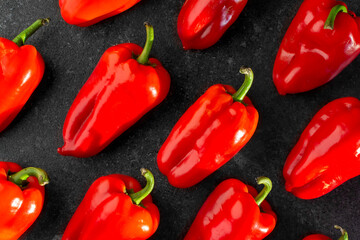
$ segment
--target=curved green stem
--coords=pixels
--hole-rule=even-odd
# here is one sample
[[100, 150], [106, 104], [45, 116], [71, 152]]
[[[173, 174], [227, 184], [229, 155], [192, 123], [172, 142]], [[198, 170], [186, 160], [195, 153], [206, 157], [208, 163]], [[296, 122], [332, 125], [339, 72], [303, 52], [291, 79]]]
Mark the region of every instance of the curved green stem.
[[245, 75], [245, 79], [242, 85], [241, 86], [232, 96], [235, 102], [236, 101], [241, 102], [244, 98], [251, 87], [251, 86], [253, 82], [254, 75], [252, 70], [251, 68], [241, 67], [239, 71], [240, 73]]
[[49, 23], [50, 19], [51, 18], [46, 18], [44, 19], [39, 19], [33, 23], [33, 24], [23, 31], [17, 36], [13, 39], [13, 43], [14, 42], [20, 47], [25, 44], [25, 41], [31, 36], [41, 27]]
[[340, 240], [348, 240], [348, 234], [345, 229], [344, 229], [337, 225], [333, 226], [337, 229], [339, 229], [341, 231], [342, 235], [339, 239]]
[[144, 24], [146, 28], [147, 37], [145, 45], [141, 54], [138, 56], [137, 61], [141, 64], [145, 65], [148, 64], [149, 57], [152, 47], [154, 39], [154, 31], [153, 26], [146, 22]]
[[339, 4], [339, 5], [334, 6], [331, 10], [326, 21], [324, 25], [324, 29], [329, 29], [333, 30], [334, 28], [334, 24], [337, 14], [342, 11], [342, 12], [346, 13], [348, 12], [347, 8], [343, 5]]
[[148, 170], [143, 168], [141, 168], [141, 173], [146, 179], [147, 183], [145, 187], [141, 190], [135, 193], [130, 193], [129, 195], [133, 201], [136, 205], [139, 205], [143, 199], [147, 197], [151, 192], [153, 190], [155, 181], [154, 178], [153, 174]]
[[260, 206], [262, 202], [263, 202], [270, 192], [272, 188], [272, 182], [269, 178], [265, 177], [261, 176], [263, 177], [259, 177], [255, 180], [257, 180], [257, 184], [261, 184], [265, 186], [264, 187], [260, 193], [255, 197], [255, 202], [256, 202], [258, 206]]
[[27, 179], [31, 176], [33, 176], [37, 178], [39, 183], [39, 185], [43, 186], [49, 183], [49, 178], [47, 174], [43, 169], [33, 167], [29, 167], [23, 169], [18, 172], [8, 176], [9, 181], [10, 181], [21, 187], [22, 187], [27, 184]]

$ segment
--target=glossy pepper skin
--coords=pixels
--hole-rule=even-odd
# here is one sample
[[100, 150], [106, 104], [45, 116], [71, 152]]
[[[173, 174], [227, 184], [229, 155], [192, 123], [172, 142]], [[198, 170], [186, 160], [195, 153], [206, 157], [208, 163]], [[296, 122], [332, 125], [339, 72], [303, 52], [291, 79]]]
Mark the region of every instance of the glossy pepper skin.
[[241, 240], [261, 240], [271, 233], [276, 224], [276, 215], [272, 210], [270, 205], [264, 200], [271, 190], [272, 186], [271, 180], [265, 177], [261, 177], [257, 179], [259, 184], [264, 184], [265, 186], [261, 193], [257, 196], [257, 191], [253, 188], [236, 179], [228, 179], [219, 184], [207, 199], [199, 211], [184, 240], [228, 240], [232, 239]]
[[100, 0], [59, 0], [59, 4], [62, 16], [65, 21], [70, 24], [75, 25], [82, 27], [89, 26], [118, 14], [130, 8], [141, 0], [108, 0], [104, 1]]
[[0, 240], [17, 240], [33, 223], [39, 215], [42, 209], [44, 201], [44, 187], [49, 181], [47, 174], [42, 169], [30, 167], [23, 169], [16, 163], [6, 162], [0, 162], [0, 217]]
[[313, 118], [302, 134], [299, 140], [288, 156], [283, 170], [283, 174], [286, 182], [286, 190], [303, 199], [311, 199], [320, 197], [326, 194], [344, 182], [360, 174], [360, 129], [359, 125], [360, 119], [360, 101], [352, 97], [345, 97], [333, 101], [324, 106]]
[[258, 113], [248, 97], [245, 97], [253, 81], [253, 74], [251, 68], [243, 68], [239, 71], [245, 75], [245, 81], [237, 92], [230, 86], [218, 84], [210, 87], [184, 114], [175, 125], [159, 152], [157, 158], [157, 163], [160, 170], [168, 179], [171, 185], [181, 188], [193, 186], [215, 171], [231, 159], [250, 139], [254, 133], [258, 122]]
[[215, 44], [225, 32], [236, 20], [242, 11], [248, 1], [246, 0], [186, 0], [179, 14], [177, 26], [178, 34], [185, 50], [190, 49], [205, 49]]
[[49, 21], [49, 19], [39, 19], [28, 28], [22, 32], [12, 41], [4, 38], [0, 38], [0, 120], [0, 132], [4, 130], [14, 119], [23, 107], [39, 84], [43, 76], [45, 67], [43, 58], [33, 45], [24, 45], [26, 40], [38, 29]]
[[150, 194], [154, 186], [154, 178], [150, 171], [145, 169], [141, 169], [142, 175], [146, 178], [147, 182], [146, 186], [142, 190], [138, 181], [131, 177], [125, 175], [115, 174], [102, 177], [98, 179], [92, 184], [78, 208], [69, 223], [61, 240], [101, 240], [106, 239], [129, 240], [141, 240], [148, 239], [156, 230], [158, 226], [160, 218], [158, 208], [152, 202]]
[[355, 16], [353, 12], [347, 10], [346, 5], [340, 1], [330, 0], [305, 0], [294, 18], [283, 39], [275, 61], [273, 72], [273, 81], [278, 91], [281, 95], [298, 93], [308, 91], [318, 87], [330, 81], [358, 56], [360, 52], [360, 18]]
[[[320, 234], [312, 234], [314, 235], [310, 235], [304, 238], [303, 240], [330, 240], [332, 239], [324, 235]], [[348, 240], [349, 238], [348, 239], [348, 234], [345, 230], [340, 227], [336, 225], [335, 224], [335, 228], [340, 230], [342, 234], [342, 236], [337, 240]]]
[[128, 43], [115, 46], [110, 48], [104, 53], [95, 69], [76, 97], [68, 113], [65, 121], [63, 130], [64, 146], [57, 151], [62, 155], [69, 155], [77, 157], [89, 157], [95, 155], [101, 151], [126, 130], [130, 127], [149, 111], [163, 101], [169, 91], [170, 83], [170, 77], [168, 73], [158, 60], [152, 58], [148, 59], [154, 35], [152, 26], [146, 24], [148, 38], [144, 49], [134, 44]]

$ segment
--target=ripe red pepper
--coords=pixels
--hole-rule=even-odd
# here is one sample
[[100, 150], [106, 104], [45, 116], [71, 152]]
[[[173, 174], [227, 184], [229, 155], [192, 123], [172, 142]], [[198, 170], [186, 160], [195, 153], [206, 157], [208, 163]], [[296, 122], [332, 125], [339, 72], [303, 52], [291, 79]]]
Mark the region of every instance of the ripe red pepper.
[[57, 151], [62, 155], [69, 155], [77, 157], [90, 157], [100, 152], [116, 138], [136, 122], [149, 111], [163, 101], [168, 93], [170, 85], [170, 77], [168, 73], [157, 59], [152, 58], [148, 59], [154, 37], [153, 29], [151, 25], [146, 24], [147, 34], [147, 40], [144, 49], [135, 44], [129, 43], [117, 45], [110, 48], [104, 53], [92, 74], [80, 91], [74, 101], [68, 113], [64, 124], [63, 135], [65, 145]]
[[89, 26], [118, 14], [130, 8], [141, 0], [108, 0], [104, 1], [98, 0], [59, 0], [59, 4], [62, 16], [65, 21], [70, 24], [75, 25], [82, 27]]
[[183, 188], [193, 186], [215, 171], [231, 159], [250, 139], [254, 133], [258, 122], [258, 112], [252, 104], [249, 98], [245, 96], [251, 86], [253, 79], [253, 71], [249, 68], [241, 68], [240, 72], [245, 75], [245, 81], [236, 93], [232, 86], [218, 84], [211, 87], [188, 109], [176, 124], [160, 150], [157, 159], [158, 166], [161, 172], [168, 177], [170, 184], [176, 187]]
[[[330, 238], [324, 235], [320, 234], [312, 234], [314, 235], [310, 235], [304, 238], [303, 240], [331, 240]], [[345, 230], [340, 227], [336, 225], [335, 226], [336, 229], [340, 229], [340, 230], [342, 234], [342, 236], [337, 240], [348, 240], [348, 234]]]
[[178, 17], [177, 27], [179, 36], [185, 50], [190, 49], [205, 49], [215, 44], [225, 32], [236, 20], [242, 11], [248, 0], [224, 0], [220, 1], [216, 0], [186, 0], [183, 6]]
[[17, 240], [33, 223], [39, 215], [42, 209], [44, 201], [44, 185], [49, 184], [49, 179], [45, 171], [38, 168], [30, 167], [23, 169], [16, 163], [6, 162], [0, 162], [0, 217], [0, 240]]
[[42, 26], [50, 21], [47, 19], [39, 19], [28, 28], [22, 32], [12, 41], [4, 38], [0, 38], [0, 120], [0, 132], [4, 130], [12, 121], [17, 115], [23, 107], [40, 82], [43, 76], [45, 67], [43, 58], [33, 45], [24, 45], [26, 40]]
[[297, 14], [293, 20], [282, 42], [275, 61], [273, 72], [273, 79], [277, 89], [281, 95], [303, 92], [316, 88], [326, 83], [331, 80], [356, 58], [360, 52], [360, 18], [355, 16], [354, 12], [348, 11], [344, 3], [334, 0], [305, 0], [301, 6]]
[[61, 240], [99, 240], [108, 239], [127, 240], [132, 239], [141, 240], [149, 238], [156, 230], [158, 226], [160, 218], [158, 208], [152, 202], [150, 194], [154, 186], [154, 178], [151, 172], [145, 169], [141, 169], [142, 175], [146, 178], [147, 182], [145, 188], [141, 189], [139, 182], [135, 179], [125, 175], [115, 174], [102, 177], [98, 179], [92, 184], [78, 208], [69, 223]]
[[250, 239], [255, 240], [259, 240], [264, 238], [272, 232], [276, 224], [276, 215], [272, 210], [270, 205], [264, 200], [271, 191], [272, 185], [270, 178], [260, 177], [257, 184], [265, 184], [264, 188], [257, 196], [257, 191], [253, 188], [236, 179], [228, 179], [219, 184], [207, 199], [199, 211], [184, 240], [230, 240], [228, 239], [245, 240]]
[[326, 194], [344, 182], [360, 174], [360, 130], [359, 126], [360, 118], [360, 102], [357, 98], [347, 97], [335, 100], [324, 106], [313, 118], [302, 134], [298, 142], [289, 155], [284, 166], [283, 174], [286, 181], [286, 190], [293, 193], [297, 197], [305, 199], [311, 199], [320, 197]]

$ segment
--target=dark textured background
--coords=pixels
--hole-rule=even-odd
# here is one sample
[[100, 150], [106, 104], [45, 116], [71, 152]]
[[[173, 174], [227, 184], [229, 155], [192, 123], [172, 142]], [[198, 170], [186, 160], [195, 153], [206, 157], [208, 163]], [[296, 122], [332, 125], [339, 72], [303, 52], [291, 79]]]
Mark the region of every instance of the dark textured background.
[[[0, 136], [0, 160], [19, 162], [23, 167], [34, 166], [45, 168], [52, 180], [46, 188], [46, 199], [44, 208], [38, 219], [22, 238], [27, 240], [60, 239], [67, 224], [91, 183], [100, 176], [115, 173], [128, 174], [144, 182], [139, 171], [142, 166], [152, 170], [156, 178], [156, 186], [152, 195], [161, 212], [160, 226], [152, 239], [180, 239], [185, 235], [197, 212], [209, 194], [223, 179], [236, 178], [254, 186], [256, 177], [264, 174], [273, 180], [274, 188], [268, 199], [278, 216], [278, 222], [274, 232], [266, 239], [285, 239], [298, 240], [311, 233], [323, 233], [337, 240], [340, 233], [332, 227], [335, 223], [347, 229], [352, 240], [360, 239], [359, 215], [360, 178], [354, 178], [322, 198], [308, 201], [299, 199], [285, 191], [282, 168], [287, 155], [314, 114], [329, 101], [346, 96], [360, 97], [359, 89], [360, 61], [359, 57], [331, 82], [322, 87], [304, 94], [281, 96], [277, 93], [272, 81], [272, 69], [275, 57], [282, 38], [302, 1], [275, 0], [277, 1], [250, 0], [241, 15], [216, 45], [204, 51], [183, 51], [176, 30], [177, 17], [184, 0], [144, 0], [126, 12], [90, 27], [82, 28], [66, 24], [61, 17], [57, 0], [0, 0], [0, 36], [11, 39], [39, 17], [52, 17], [50, 25], [39, 30], [27, 43], [35, 45], [45, 60], [46, 68], [43, 80], [25, 107], [11, 125]], [[168, 96], [164, 102], [144, 117], [97, 156], [87, 159], [79, 159], [58, 155], [56, 148], [62, 146], [62, 126], [68, 110], [76, 95], [91, 73], [103, 52], [109, 47], [124, 42], [131, 42], [143, 45], [145, 41], [144, 20], [154, 24], [156, 34], [152, 55], [159, 59], [168, 70], [172, 78], [172, 85]], [[244, 79], [238, 72], [240, 65], [252, 66], [256, 78], [249, 95], [260, 114], [259, 125], [252, 139], [232, 160], [201, 183], [189, 189], [177, 189], [169, 185], [166, 179], [156, 168], [156, 155], [161, 145], [180, 116], [210, 85], [217, 83], [230, 84], [238, 88]], [[360, 14], [359, 0], [346, 0], [351, 10]]]

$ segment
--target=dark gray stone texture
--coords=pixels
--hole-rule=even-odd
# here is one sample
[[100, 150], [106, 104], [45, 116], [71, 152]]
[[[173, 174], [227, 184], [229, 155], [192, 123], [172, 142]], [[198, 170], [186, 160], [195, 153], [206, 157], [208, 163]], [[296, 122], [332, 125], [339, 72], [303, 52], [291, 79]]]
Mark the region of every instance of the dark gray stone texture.
[[[151, 239], [180, 239], [185, 235], [197, 212], [209, 194], [223, 179], [236, 178], [255, 186], [255, 178], [262, 175], [270, 177], [273, 181], [274, 188], [268, 199], [278, 216], [278, 222], [274, 231], [267, 239], [299, 240], [310, 233], [323, 233], [335, 239], [339, 239], [339, 232], [332, 227], [335, 223], [347, 229], [352, 240], [360, 239], [359, 219], [360, 215], [360, 177], [352, 179], [325, 196], [318, 199], [306, 201], [297, 198], [285, 191], [282, 170], [287, 155], [314, 114], [328, 102], [340, 97], [351, 96], [360, 98], [360, 57], [352, 63], [331, 82], [315, 90], [303, 94], [280, 96], [272, 83], [272, 70], [275, 57], [282, 38], [302, 1], [278, 0], [274, 1], [250, 0], [238, 19], [215, 46], [202, 51], [183, 51], [176, 30], [177, 17], [184, 0], [144, 0], [127, 11], [90, 27], [84, 28], [68, 25], [61, 17], [57, 0], [0, 0], [0, 36], [11, 39], [39, 17], [52, 17], [50, 25], [39, 30], [27, 43], [36, 46], [46, 62], [46, 71], [41, 83], [17, 118], [0, 136], [0, 159], [19, 163], [23, 166], [36, 166], [45, 169], [51, 178], [51, 182], [46, 188], [46, 199], [44, 208], [38, 219], [22, 238], [28, 240], [45, 240], [60, 239], [67, 224], [92, 182], [100, 176], [115, 173], [129, 174], [144, 183], [139, 170], [143, 166], [152, 170], [156, 178], [156, 186], [152, 195], [161, 212], [161, 222], [158, 230]], [[60, 156], [55, 149], [63, 145], [62, 128], [66, 114], [76, 95], [91, 73], [102, 54], [109, 47], [120, 43], [131, 42], [143, 45], [145, 41], [144, 20], [154, 24], [156, 34], [152, 55], [160, 60], [172, 76], [172, 84], [169, 94], [163, 103], [145, 116], [97, 156], [85, 160]], [[229, 84], [239, 88], [244, 78], [238, 72], [240, 65], [251, 66], [255, 74], [255, 80], [249, 95], [260, 114], [259, 124], [255, 134], [248, 144], [227, 164], [196, 186], [188, 189], [178, 189], [169, 185], [166, 179], [158, 170], [156, 163], [157, 152], [178, 119], [191, 104], [210, 86], [216, 83]], [[360, 6], [358, 0], [346, 0], [351, 10], [360, 14]]]

